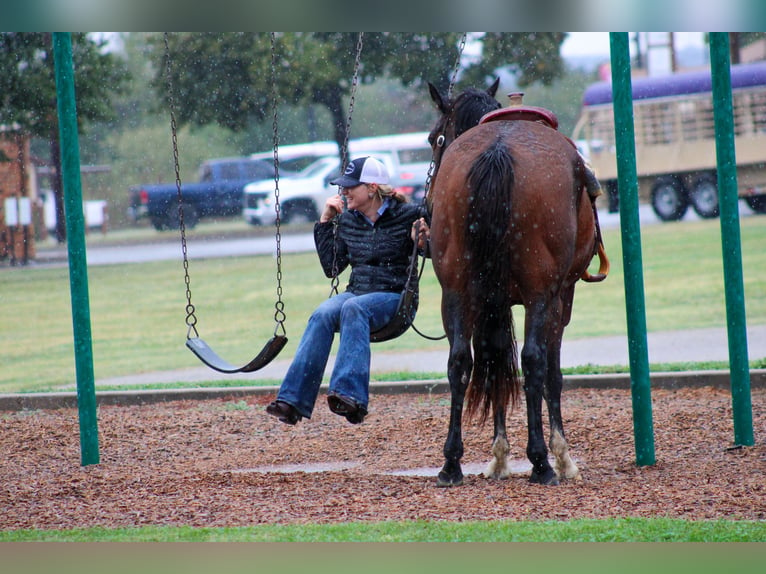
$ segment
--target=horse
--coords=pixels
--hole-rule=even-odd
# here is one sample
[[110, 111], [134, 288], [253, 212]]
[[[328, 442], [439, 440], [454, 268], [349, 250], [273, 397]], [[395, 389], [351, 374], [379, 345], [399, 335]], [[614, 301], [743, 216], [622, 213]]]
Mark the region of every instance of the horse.
[[[498, 82], [485, 90], [470, 88], [451, 99], [429, 83], [430, 93], [440, 115], [428, 138], [434, 153], [433, 177], [426, 200], [431, 216], [430, 249], [433, 267], [442, 291], [441, 314], [449, 344], [448, 375], [451, 397], [449, 428], [444, 447], [444, 464], [437, 476], [438, 486], [462, 485], [462, 424], [464, 401], [467, 418], [480, 415], [480, 422], [485, 424], [491, 413], [494, 424], [492, 458], [483, 476], [500, 480], [510, 475], [506, 421], [508, 405], [517, 406], [521, 388], [512, 306], [522, 305], [525, 313], [524, 340], [520, 358], [528, 426], [526, 454], [532, 465], [530, 482], [553, 486], [564, 479], [581, 480], [580, 471], [570, 455], [562, 423], [560, 354], [564, 328], [570, 322], [576, 282], [581, 278], [591, 281], [603, 280], [608, 270], [593, 200], [588, 193], [588, 182], [594, 177], [572, 142], [550, 124], [555, 115], [548, 111], [548, 122], [525, 119], [479, 122], [484, 117], [498, 113], [501, 107], [495, 98]], [[555, 458], [555, 469], [551, 467], [543, 433], [542, 400], [546, 401], [550, 427], [549, 447]], [[604, 257], [598, 274], [590, 275], [587, 269], [596, 253]]]

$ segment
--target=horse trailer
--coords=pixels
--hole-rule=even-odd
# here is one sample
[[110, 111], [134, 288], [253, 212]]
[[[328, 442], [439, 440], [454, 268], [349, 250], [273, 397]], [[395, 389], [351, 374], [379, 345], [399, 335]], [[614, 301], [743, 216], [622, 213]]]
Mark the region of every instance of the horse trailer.
[[[634, 117], [636, 164], [640, 200], [651, 204], [658, 217], [664, 221], [681, 220], [690, 205], [701, 218], [713, 218], [719, 215], [716, 153], [711, 74], [708, 69], [656, 77], [639, 77], [632, 80], [633, 113]], [[732, 101], [738, 187], [738, 194], [756, 213], [766, 213], [766, 61], [731, 66]], [[607, 194], [610, 212], [617, 210], [617, 163], [611, 82], [599, 82], [589, 86], [584, 93], [581, 114], [573, 133], [573, 138], [589, 160]]]

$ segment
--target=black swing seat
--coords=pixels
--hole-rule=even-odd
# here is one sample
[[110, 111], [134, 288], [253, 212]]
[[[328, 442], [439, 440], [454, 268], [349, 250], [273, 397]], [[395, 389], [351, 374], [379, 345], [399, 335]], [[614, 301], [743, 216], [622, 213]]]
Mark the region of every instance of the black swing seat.
[[419, 300], [419, 281], [422, 268], [418, 271], [418, 253], [416, 240], [410, 259], [408, 271], [408, 277], [401, 295], [396, 312], [390, 321], [378, 330], [370, 333], [370, 342], [384, 342], [395, 338], [403, 334], [412, 326], [417, 312]]
[[370, 342], [384, 342], [395, 338], [401, 335], [409, 329], [413, 322], [418, 308], [418, 294], [417, 281], [415, 281], [414, 288], [409, 284], [403, 291], [395, 314], [391, 320], [385, 325], [376, 331], [370, 333]]
[[203, 340], [198, 337], [191, 337], [187, 338], [186, 345], [199, 359], [209, 367], [217, 371], [228, 374], [237, 373], [247, 373], [256, 371], [264, 367], [272, 361], [279, 353], [283, 348], [287, 342], [287, 337], [283, 335], [274, 335], [266, 344], [259, 354], [247, 364], [241, 367], [234, 366], [223, 359]]

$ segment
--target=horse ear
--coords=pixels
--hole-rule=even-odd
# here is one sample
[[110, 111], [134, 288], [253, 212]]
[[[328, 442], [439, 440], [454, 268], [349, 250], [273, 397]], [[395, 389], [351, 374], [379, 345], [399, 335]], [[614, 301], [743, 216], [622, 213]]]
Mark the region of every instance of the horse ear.
[[487, 93], [492, 97], [494, 98], [498, 89], [500, 80], [499, 76], [487, 90]]
[[431, 97], [434, 102], [439, 110], [443, 114], [447, 114], [447, 104], [445, 101], [445, 99], [435, 86], [430, 82], [428, 84]]

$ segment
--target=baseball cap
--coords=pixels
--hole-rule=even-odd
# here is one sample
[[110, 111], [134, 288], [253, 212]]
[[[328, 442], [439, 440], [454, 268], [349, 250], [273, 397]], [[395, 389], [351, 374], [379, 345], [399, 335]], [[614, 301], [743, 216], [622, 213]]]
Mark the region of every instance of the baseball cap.
[[386, 166], [380, 161], [370, 156], [355, 159], [348, 164], [343, 175], [329, 182], [333, 185], [337, 185], [343, 187], [353, 187], [364, 183], [389, 184], [389, 175]]

